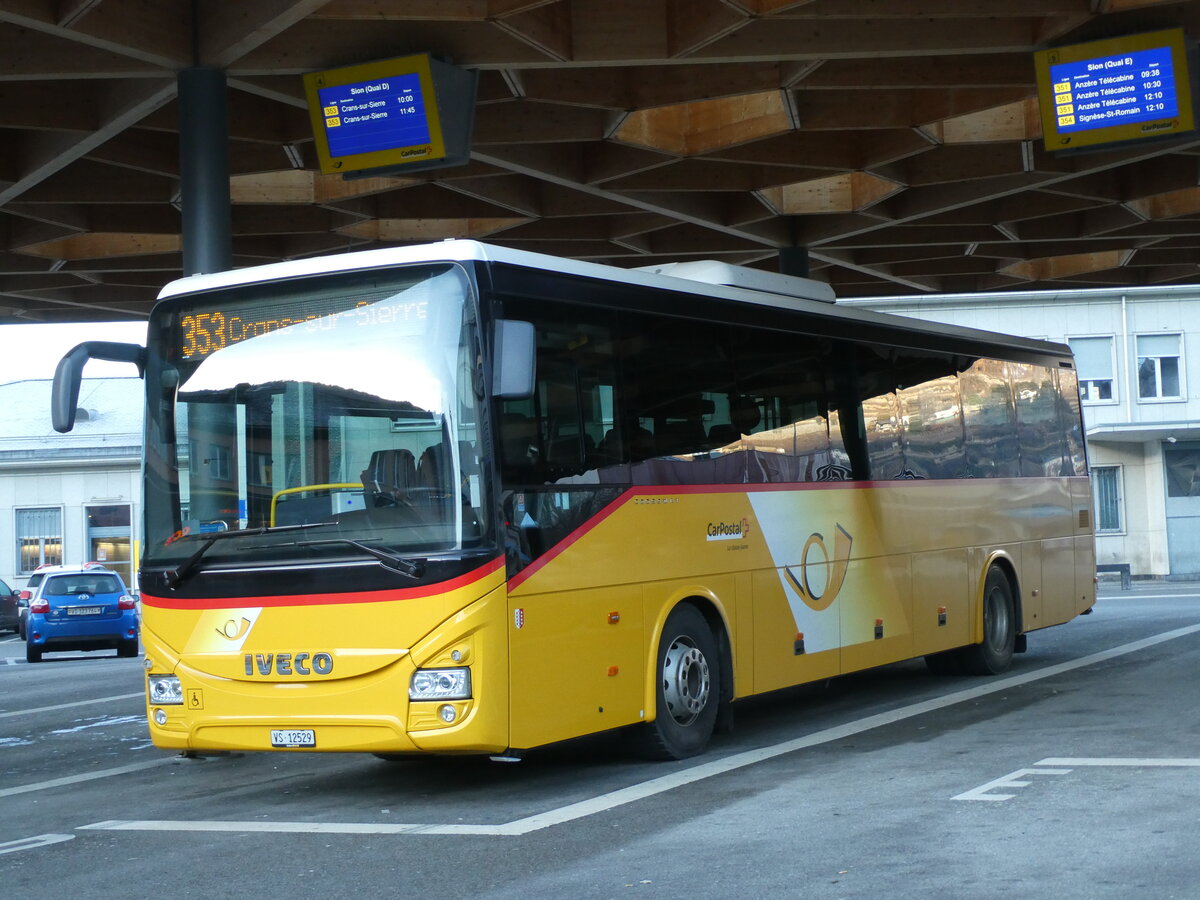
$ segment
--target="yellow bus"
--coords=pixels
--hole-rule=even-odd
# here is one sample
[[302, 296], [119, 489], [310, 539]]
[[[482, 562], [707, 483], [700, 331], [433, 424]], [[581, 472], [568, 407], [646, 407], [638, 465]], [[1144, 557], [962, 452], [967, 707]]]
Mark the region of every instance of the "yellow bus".
[[922, 656], [936, 672], [1001, 673], [1031, 633], [1091, 609], [1095, 588], [1090, 498], [1075, 370], [1068, 347], [838, 307], [825, 284], [703, 262], [631, 271], [457, 240], [299, 261], [182, 279], [166, 287], [150, 317], [147, 348], [91, 342], [73, 350], [56, 373], [54, 427], [71, 428], [82, 364], [89, 358], [125, 359], [143, 370], [146, 390], [143, 553], [140, 568], [149, 730], [155, 745], [188, 753], [218, 750], [361, 751], [383, 755], [474, 753], [514, 758], [527, 749], [612, 729], [626, 729], [646, 755], [677, 759], [702, 752], [739, 698]]

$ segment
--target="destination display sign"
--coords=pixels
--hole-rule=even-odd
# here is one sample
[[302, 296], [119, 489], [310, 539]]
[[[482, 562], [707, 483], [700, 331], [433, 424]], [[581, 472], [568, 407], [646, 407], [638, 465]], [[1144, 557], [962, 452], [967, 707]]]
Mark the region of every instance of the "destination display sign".
[[424, 96], [418, 74], [409, 74], [318, 89], [330, 157], [341, 157], [395, 148], [406, 148], [413, 158], [427, 158], [430, 151], [430, 133]]
[[1194, 128], [1189, 69], [1182, 31], [1177, 29], [1041, 51], [1036, 58], [1045, 147], [1054, 151], [1184, 133]]
[[[323, 174], [348, 173], [385, 168], [426, 167], [447, 157], [436, 75], [448, 68], [430, 59], [428, 53], [306, 74], [304, 80], [317, 152]], [[464, 105], [456, 96], [451, 98], [455, 106]]]

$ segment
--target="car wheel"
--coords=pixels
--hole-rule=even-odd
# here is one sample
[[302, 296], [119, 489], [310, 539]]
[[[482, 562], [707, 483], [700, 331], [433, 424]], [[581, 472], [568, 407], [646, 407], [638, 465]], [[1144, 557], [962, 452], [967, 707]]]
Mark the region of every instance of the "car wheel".
[[27, 643], [26, 650], [26, 658], [28, 663], [34, 663], [42, 661], [42, 649], [30, 643]]
[[131, 639], [123, 639], [118, 642], [117, 652], [119, 657], [128, 658], [137, 657], [139, 650], [139, 643], [136, 637]]

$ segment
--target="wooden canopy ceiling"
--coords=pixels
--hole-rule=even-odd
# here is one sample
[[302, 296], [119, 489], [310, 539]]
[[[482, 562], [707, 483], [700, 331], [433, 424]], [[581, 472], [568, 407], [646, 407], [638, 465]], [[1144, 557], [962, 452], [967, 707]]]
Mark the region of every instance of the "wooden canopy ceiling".
[[[829, 282], [840, 296], [1193, 282], [1200, 274], [1200, 138], [1063, 158], [1042, 151], [1031, 54], [1041, 47], [1177, 26], [1200, 36], [1200, 3], [1151, 0], [195, 0], [0, 0], [0, 322], [119, 319], [145, 317], [160, 286], [181, 272], [177, 71], [196, 62], [228, 71], [233, 254], [238, 266], [361, 248], [460, 236], [627, 267], [699, 257], [776, 269], [780, 247], [807, 246], [812, 276]], [[412, 177], [346, 181], [318, 173], [300, 75], [304, 72], [426, 51], [482, 72], [470, 165]]]

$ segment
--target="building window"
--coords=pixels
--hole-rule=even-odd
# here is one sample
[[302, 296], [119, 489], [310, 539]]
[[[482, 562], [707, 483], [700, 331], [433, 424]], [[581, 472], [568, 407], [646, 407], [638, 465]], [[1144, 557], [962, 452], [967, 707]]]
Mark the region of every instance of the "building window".
[[1167, 496], [1171, 498], [1200, 497], [1200, 449], [1164, 447], [1164, 458], [1167, 486]]
[[62, 541], [62, 514], [59, 508], [16, 509], [16, 532], [19, 573], [30, 574], [40, 565], [46, 564], [61, 565], [63, 560]]
[[230, 453], [228, 448], [217, 444], [210, 444], [209, 451], [209, 456], [205, 461], [209, 466], [209, 472], [212, 478], [219, 480], [230, 480]]
[[1114, 394], [1113, 337], [1101, 337], [1067, 338], [1075, 357], [1081, 399], [1086, 403], [1113, 402], [1116, 398]]
[[1180, 372], [1180, 336], [1175, 334], [1137, 336], [1138, 374], [1139, 399], [1181, 399]]
[[1097, 522], [1096, 527], [1097, 533], [1113, 533], [1122, 531], [1120, 466], [1100, 466], [1092, 468], [1092, 482], [1094, 487]]

